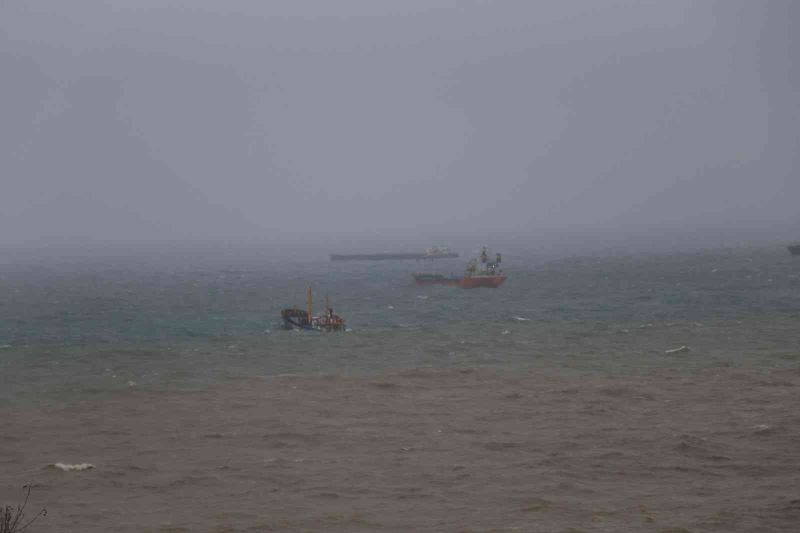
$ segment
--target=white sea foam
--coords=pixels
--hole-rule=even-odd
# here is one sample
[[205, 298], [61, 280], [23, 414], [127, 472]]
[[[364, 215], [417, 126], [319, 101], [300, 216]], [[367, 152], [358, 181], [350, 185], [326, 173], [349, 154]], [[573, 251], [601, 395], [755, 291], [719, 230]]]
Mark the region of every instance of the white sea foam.
[[689, 347], [684, 345], [680, 347], [672, 349], [665, 350], [666, 355], [667, 354], [686, 353], [690, 351], [691, 351]]
[[55, 463], [49, 466], [64, 471], [83, 471], [96, 468], [93, 464], [86, 463], [72, 464], [67, 464], [58, 462], [60, 463]]

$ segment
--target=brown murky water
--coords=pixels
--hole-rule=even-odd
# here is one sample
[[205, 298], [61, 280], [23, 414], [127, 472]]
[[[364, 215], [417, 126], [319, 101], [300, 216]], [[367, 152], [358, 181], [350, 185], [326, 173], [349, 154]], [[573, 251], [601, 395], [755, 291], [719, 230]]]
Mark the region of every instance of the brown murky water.
[[[31, 507], [46, 506], [49, 514], [34, 525], [32, 532], [185, 531], [376, 531], [485, 532], [489, 531], [580, 532], [790, 532], [800, 528], [800, 374], [793, 369], [734, 368], [726, 365], [680, 372], [662, 368], [623, 377], [585, 376], [553, 369], [511, 370], [465, 369], [395, 371], [375, 377], [291, 377], [233, 382], [199, 392], [130, 390], [105, 398], [50, 406], [17, 406], [0, 409], [0, 501], [13, 503], [20, 497], [22, 484], [34, 483]], [[64, 473], [46, 465], [58, 462], [95, 464], [94, 470]]]

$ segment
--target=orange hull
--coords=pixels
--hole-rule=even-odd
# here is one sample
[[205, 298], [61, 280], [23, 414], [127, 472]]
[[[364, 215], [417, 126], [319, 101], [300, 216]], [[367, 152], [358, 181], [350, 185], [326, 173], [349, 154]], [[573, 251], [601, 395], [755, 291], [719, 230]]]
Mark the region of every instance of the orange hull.
[[494, 275], [492, 276], [467, 276], [462, 279], [460, 285], [463, 288], [475, 288], [482, 287], [497, 288], [504, 283], [506, 279], [506, 275]]

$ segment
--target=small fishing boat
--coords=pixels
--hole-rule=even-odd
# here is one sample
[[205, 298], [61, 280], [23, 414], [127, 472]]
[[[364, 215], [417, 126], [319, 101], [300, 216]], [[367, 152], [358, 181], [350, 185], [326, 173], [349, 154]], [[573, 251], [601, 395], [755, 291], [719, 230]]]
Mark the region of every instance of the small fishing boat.
[[307, 305], [306, 309], [300, 309], [296, 306], [292, 308], [286, 308], [281, 311], [281, 317], [284, 329], [291, 330], [308, 330], [328, 332], [345, 330], [345, 320], [334, 312], [327, 295], [325, 301], [325, 312], [319, 316], [313, 316], [313, 295], [310, 286], [307, 290]]

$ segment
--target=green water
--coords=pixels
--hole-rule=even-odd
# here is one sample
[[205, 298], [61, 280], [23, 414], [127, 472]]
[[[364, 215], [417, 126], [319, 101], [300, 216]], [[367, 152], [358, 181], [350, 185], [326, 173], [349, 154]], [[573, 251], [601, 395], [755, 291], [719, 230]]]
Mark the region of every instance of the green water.
[[[98, 258], [68, 263], [6, 264], [0, 273], [0, 400], [8, 402], [98, 394], [132, 386], [200, 387], [219, 380], [280, 374], [371, 373], [416, 366], [494, 366], [520, 368], [556, 368], [582, 372], [634, 372], [663, 367], [685, 369], [700, 365], [798, 366], [800, 334], [800, 263], [778, 247], [648, 255], [580, 257], [549, 259], [524, 249], [505, 250], [504, 260], [509, 279], [500, 289], [463, 290], [451, 287], [416, 287], [410, 275], [419, 270], [460, 271], [464, 258], [437, 262], [329, 262], [325, 256], [275, 261], [273, 253], [260, 255], [228, 253], [223, 260], [211, 252], [183, 260], [177, 257], [137, 262]], [[307, 284], [316, 288], [319, 301], [329, 292], [336, 311], [348, 320], [349, 332], [330, 335], [281, 331], [279, 309], [303, 303]], [[664, 350], [689, 345], [691, 352], [667, 357]]]

